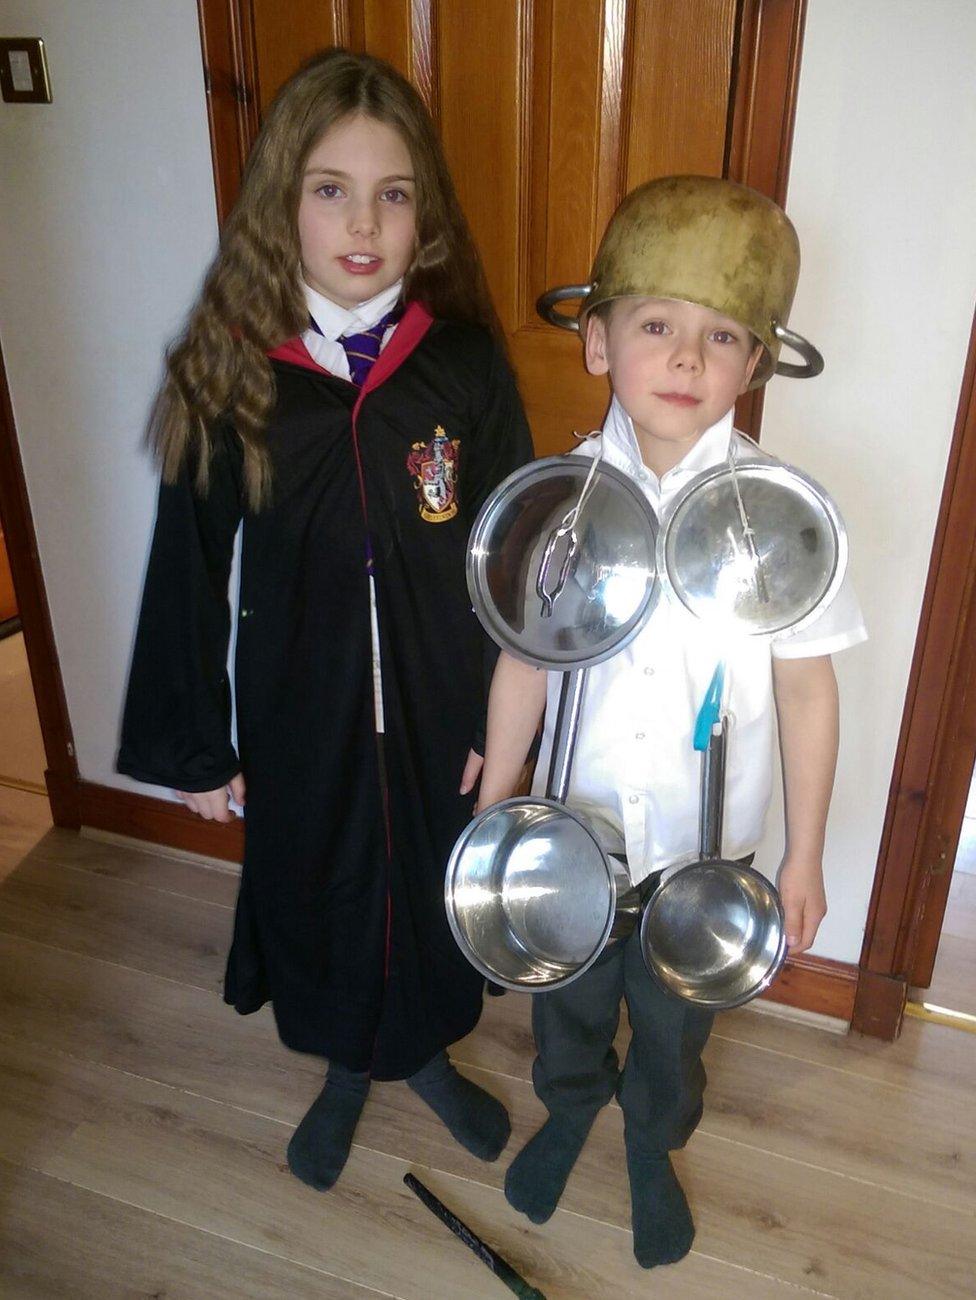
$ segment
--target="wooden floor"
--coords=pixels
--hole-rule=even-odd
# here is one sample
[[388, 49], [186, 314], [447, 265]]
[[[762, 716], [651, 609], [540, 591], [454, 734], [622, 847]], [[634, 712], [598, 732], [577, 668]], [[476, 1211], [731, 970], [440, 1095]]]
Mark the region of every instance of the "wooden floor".
[[976, 1036], [913, 1021], [895, 1046], [842, 1036], [747, 1009], [721, 1017], [706, 1054], [710, 1078], [705, 1121], [678, 1162], [699, 1225], [694, 1252], [680, 1265], [646, 1274], [631, 1258], [620, 1111], [613, 1105], [602, 1114], [553, 1221], [536, 1228], [507, 1207], [500, 1189], [506, 1165], [544, 1114], [531, 1089], [527, 997], [490, 999], [481, 1027], [454, 1054], [466, 1073], [502, 1097], [513, 1115], [513, 1142], [497, 1165], [483, 1165], [455, 1146], [428, 1110], [401, 1083], [375, 1086], [347, 1170], [332, 1193], [317, 1194], [290, 1177], [282, 1154], [293, 1127], [320, 1086], [322, 1065], [281, 1048], [268, 1013], [242, 1019], [220, 1003], [219, 988], [235, 888], [233, 875], [194, 863], [46, 829], [46, 804], [34, 794], [0, 790], [0, 1155], [0, 1296], [19, 1297], [408, 1297], [418, 1300], [487, 1300], [510, 1293], [402, 1186], [403, 1173], [412, 1170], [551, 1299], [667, 1296], [757, 1300], [779, 1296], [898, 1297], [972, 1296], [976, 1291], [976, 1138], [973, 1100]]

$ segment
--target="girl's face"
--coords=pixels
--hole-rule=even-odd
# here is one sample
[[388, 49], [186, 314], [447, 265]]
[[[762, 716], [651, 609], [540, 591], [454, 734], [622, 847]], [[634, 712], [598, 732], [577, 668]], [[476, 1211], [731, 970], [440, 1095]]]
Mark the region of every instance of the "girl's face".
[[388, 288], [406, 273], [414, 257], [416, 245], [416, 190], [413, 164], [406, 144], [395, 128], [359, 113], [334, 125], [322, 136], [309, 154], [302, 183], [298, 220], [303, 275], [309, 286], [348, 310]]

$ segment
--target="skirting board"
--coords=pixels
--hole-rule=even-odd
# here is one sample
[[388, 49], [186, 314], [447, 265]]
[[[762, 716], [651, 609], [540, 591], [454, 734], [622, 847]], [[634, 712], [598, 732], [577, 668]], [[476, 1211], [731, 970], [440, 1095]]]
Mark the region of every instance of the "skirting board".
[[[207, 858], [239, 863], [243, 855], [243, 824], [237, 818], [231, 825], [203, 821], [178, 804], [79, 780], [77, 788], [78, 821], [84, 827], [141, 842], [147, 842]], [[787, 962], [779, 976], [763, 997], [773, 1002], [849, 1023], [852, 1017], [859, 972], [855, 965], [803, 954]]]

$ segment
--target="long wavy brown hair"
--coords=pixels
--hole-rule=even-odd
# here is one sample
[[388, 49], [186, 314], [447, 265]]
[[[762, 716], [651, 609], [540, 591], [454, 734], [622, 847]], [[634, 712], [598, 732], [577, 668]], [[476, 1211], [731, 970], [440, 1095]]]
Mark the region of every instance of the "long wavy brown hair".
[[148, 435], [167, 482], [173, 482], [186, 462], [192, 464], [198, 492], [206, 492], [215, 425], [227, 419], [243, 445], [245, 490], [249, 506], [256, 510], [270, 499], [272, 470], [265, 432], [275, 400], [275, 382], [267, 352], [307, 328], [297, 217], [306, 160], [324, 133], [350, 115], [364, 114], [399, 130], [415, 166], [417, 252], [404, 280], [403, 301], [419, 301], [437, 318], [485, 325], [501, 338], [480, 258], [458, 201], [438, 137], [420, 95], [393, 67], [371, 56], [333, 48], [312, 58], [282, 87], [268, 111], [246, 166], [239, 198], [223, 229], [220, 245], [184, 331], [167, 353], [166, 374], [153, 408]]

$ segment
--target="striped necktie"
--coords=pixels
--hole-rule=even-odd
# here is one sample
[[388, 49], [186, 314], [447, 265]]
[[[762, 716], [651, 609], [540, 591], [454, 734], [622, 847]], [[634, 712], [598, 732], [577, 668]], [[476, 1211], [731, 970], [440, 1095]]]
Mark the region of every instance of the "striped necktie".
[[402, 308], [397, 306], [378, 321], [373, 327], [363, 332], [340, 337], [338, 341], [346, 353], [352, 383], [358, 387], [362, 386], [379, 355], [384, 335], [388, 327], [398, 322], [402, 314]]

